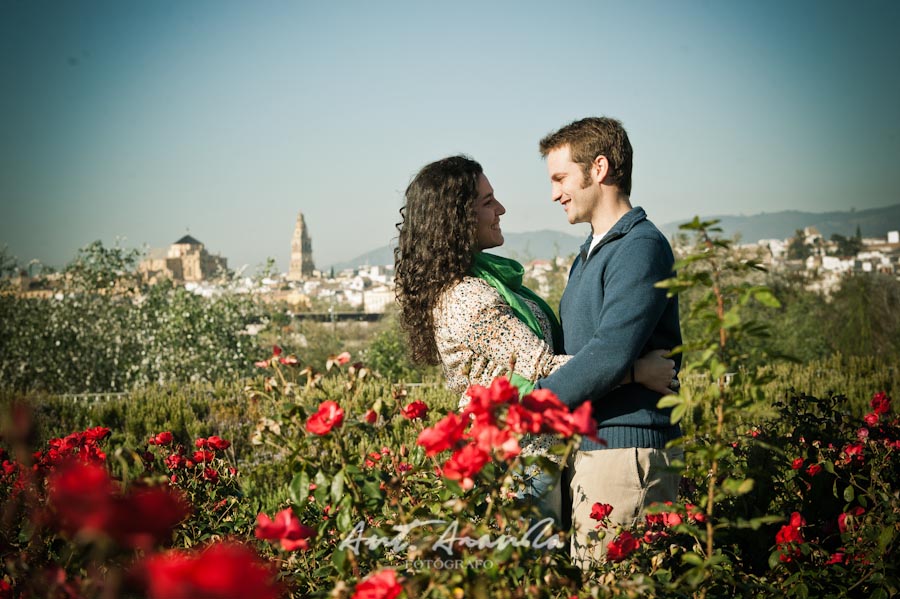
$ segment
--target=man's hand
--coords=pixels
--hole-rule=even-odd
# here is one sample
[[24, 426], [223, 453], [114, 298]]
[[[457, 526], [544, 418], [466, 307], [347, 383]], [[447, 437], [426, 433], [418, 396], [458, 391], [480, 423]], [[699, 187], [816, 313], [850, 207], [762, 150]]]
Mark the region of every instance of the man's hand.
[[665, 357], [670, 350], [653, 350], [640, 358], [635, 363], [635, 382], [664, 395], [669, 395], [673, 393], [672, 384], [676, 378], [675, 361]]

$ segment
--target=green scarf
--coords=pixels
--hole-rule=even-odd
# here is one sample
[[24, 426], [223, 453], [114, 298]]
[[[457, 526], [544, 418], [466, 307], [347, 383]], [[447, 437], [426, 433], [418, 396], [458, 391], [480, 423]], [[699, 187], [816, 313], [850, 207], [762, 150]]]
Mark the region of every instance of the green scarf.
[[[470, 271], [472, 275], [483, 280], [493, 287], [509, 305], [518, 318], [526, 324], [541, 340], [545, 338], [537, 318], [522, 299], [524, 297], [536, 303], [549, 320], [553, 337], [553, 348], [556, 353], [561, 353], [562, 331], [560, 324], [549, 305], [533, 291], [522, 285], [524, 267], [514, 260], [483, 252], [478, 252]], [[518, 388], [521, 397], [530, 392], [534, 386], [533, 382], [513, 372], [510, 377], [511, 383]]]

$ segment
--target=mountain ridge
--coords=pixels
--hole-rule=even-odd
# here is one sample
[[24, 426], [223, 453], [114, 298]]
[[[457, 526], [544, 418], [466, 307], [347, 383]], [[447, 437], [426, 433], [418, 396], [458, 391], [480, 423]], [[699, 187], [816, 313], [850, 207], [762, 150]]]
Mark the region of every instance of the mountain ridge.
[[[863, 237], [885, 237], [888, 231], [900, 230], [900, 203], [892, 205], [864, 210], [836, 211], [818, 213], [790, 210], [752, 215], [725, 215], [701, 216], [702, 220], [718, 220], [724, 237], [732, 238], [738, 235], [743, 242], [752, 243], [762, 239], [785, 239], [793, 236], [797, 229], [814, 226], [828, 240], [834, 233], [846, 236], [854, 235], [858, 226]], [[544, 229], [530, 232], [504, 232], [505, 244], [492, 252], [522, 261], [537, 259], [550, 259], [557, 255], [566, 256], [573, 254], [585, 239], [585, 235], [576, 235], [560, 231]], [[363, 266], [380, 266], [393, 264], [393, 245], [387, 245], [367, 252], [347, 261], [334, 263], [331, 267], [336, 271]], [[658, 225], [660, 229], [670, 240], [678, 231], [678, 226], [692, 219], [686, 219]]]

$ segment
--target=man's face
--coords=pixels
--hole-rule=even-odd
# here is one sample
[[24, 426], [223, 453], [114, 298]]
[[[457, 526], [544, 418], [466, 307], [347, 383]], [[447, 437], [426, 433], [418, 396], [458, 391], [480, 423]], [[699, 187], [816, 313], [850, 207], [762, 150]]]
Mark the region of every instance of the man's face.
[[565, 210], [570, 224], [586, 222], [591, 222], [594, 211], [599, 204], [599, 185], [595, 184], [591, 179], [585, 180], [581, 165], [572, 161], [570, 147], [567, 145], [550, 151], [547, 155], [547, 163], [551, 184], [552, 201], [559, 201]]
[[478, 194], [475, 200], [474, 208], [476, 212], [477, 244], [479, 251], [500, 246], [505, 242], [500, 227], [500, 216], [505, 214], [505, 209], [494, 196], [494, 191], [487, 178], [482, 173], [478, 180]]

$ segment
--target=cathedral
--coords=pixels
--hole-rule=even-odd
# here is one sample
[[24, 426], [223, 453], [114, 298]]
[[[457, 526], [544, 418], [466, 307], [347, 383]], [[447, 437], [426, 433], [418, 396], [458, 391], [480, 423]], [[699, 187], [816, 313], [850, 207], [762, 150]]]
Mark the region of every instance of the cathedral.
[[297, 218], [295, 227], [291, 242], [291, 257], [289, 270], [287, 278], [290, 281], [301, 281], [313, 276], [315, 268], [313, 260], [312, 247], [311, 240], [309, 236], [302, 212], [299, 212]]
[[149, 251], [147, 257], [139, 263], [138, 270], [147, 280], [152, 282], [166, 278], [178, 283], [207, 281], [223, 275], [227, 270], [227, 261], [224, 257], [209, 254], [201, 242], [189, 235], [185, 235], [165, 249], [153, 249]]

